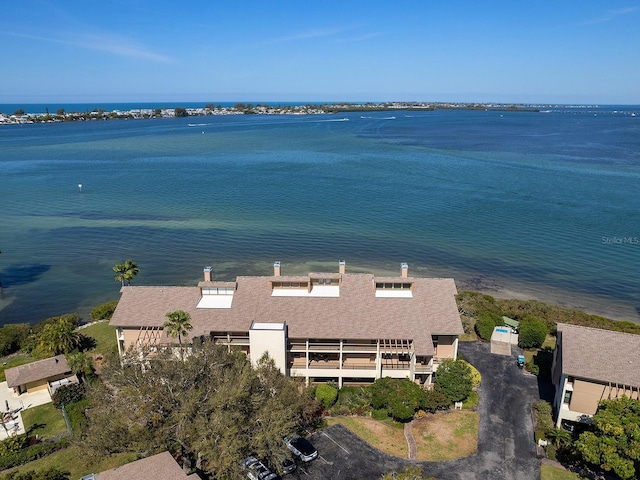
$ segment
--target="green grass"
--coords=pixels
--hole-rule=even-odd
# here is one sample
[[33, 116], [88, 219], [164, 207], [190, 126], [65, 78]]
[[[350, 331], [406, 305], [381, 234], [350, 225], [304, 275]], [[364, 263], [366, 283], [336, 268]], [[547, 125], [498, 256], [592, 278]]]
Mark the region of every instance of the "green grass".
[[578, 480], [581, 478], [578, 474], [559, 468], [543, 464], [542, 463], [540, 470], [541, 474], [540, 476], [541, 480]]
[[84, 335], [93, 338], [96, 342], [96, 346], [88, 352], [90, 353], [101, 354], [105, 355], [117, 348], [116, 332], [116, 328], [109, 325], [109, 321], [95, 323], [79, 331]]
[[78, 479], [90, 473], [96, 473], [111, 469], [128, 463], [137, 459], [136, 455], [132, 453], [116, 454], [99, 458], [94, 460], [87, 458], [86, 455], [75, 446], [72, 446], [63, 450], [16, 468], [14, 471], [23, 472], [33, 470], [37, 472], [46, 470], [54, 467], [64, 471], [70, 472], [70, 479]]
[[22, 417], [26, 431], [31, 435], [37, 435], [44, 440], [67, 432], [67, 426], [61, 411], [57, 409], [50, 403], [26, 409], [21, 412]]
[[5, 358], [0, 366], [0, 382], [6, 381], [5, 370], [14, 367], [22, 365], [36, 361], [32, 356], [23, 354], [19, 354], [9, 357]]

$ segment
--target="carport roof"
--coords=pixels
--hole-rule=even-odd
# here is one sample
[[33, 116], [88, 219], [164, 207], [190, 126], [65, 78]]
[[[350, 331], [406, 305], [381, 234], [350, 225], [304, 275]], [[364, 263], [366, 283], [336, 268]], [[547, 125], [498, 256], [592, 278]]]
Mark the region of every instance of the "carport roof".
[[571, 376], [607, 383], [614, 383], [630, 386], [640, 386], [640, 335], [625, 333], [567, 324], [557, 324], [562, 365], [562, 373]]
[[138, 460], [110, 470], [99, 473], [94, 475], [95, 480], [145, 480], [149, 479], [160, 480], [201, 480], [197, 474], [187, 475], [173, 458], [169, 452], [162, 452], [162, 453]]
[[57, 356], [15, 367], [5, 370], [5, 374], [7, 382], [7, 386], [11, 388], [46, 379], [71, 372], [64, 355]]

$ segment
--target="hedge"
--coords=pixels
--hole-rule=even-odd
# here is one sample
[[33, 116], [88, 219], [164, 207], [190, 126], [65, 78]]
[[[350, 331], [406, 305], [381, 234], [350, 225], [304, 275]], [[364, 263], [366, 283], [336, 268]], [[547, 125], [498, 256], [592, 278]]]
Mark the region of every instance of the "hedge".
[[70, 443], [69, 438], [66, 437], [56, 442], [49, 442], [37, 444], [17, 452], [10, 453], [0, 457], [0, 471], [25, 464], [32, 461], [49, 455], [57, 451], [68, 447]]

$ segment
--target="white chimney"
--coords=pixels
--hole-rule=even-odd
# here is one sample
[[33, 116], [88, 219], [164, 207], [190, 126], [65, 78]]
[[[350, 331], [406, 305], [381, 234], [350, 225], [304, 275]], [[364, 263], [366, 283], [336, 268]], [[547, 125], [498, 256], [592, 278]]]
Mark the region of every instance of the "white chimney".
[[401, 264], [401, 275], [403, 278], [407, 278], [408, 276], [408, 264], [404, 262], [402, 263]]
[[204, 281], [207, 282], [211, 282], [212, 280], [212, 266], [208, 266], [203, 269], [204, 274]]
[[275, 261], [273, 267], [274, 265], [274, 276], [280, 276], [281, 274], [281, 262], [279, 261]]

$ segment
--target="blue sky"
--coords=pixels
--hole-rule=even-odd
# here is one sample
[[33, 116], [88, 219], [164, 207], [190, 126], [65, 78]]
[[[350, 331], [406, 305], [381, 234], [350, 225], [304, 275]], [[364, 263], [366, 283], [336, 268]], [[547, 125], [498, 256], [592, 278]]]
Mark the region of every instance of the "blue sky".
[[640, 104], [640, 2], [576, 0], [550, 1], [384, 1], [372, 0], [330, 1], [173, 1], [159, 0], [61, 1], [25, 0], [0, 2], [0, 103], [175, 101], [421, 101]]

